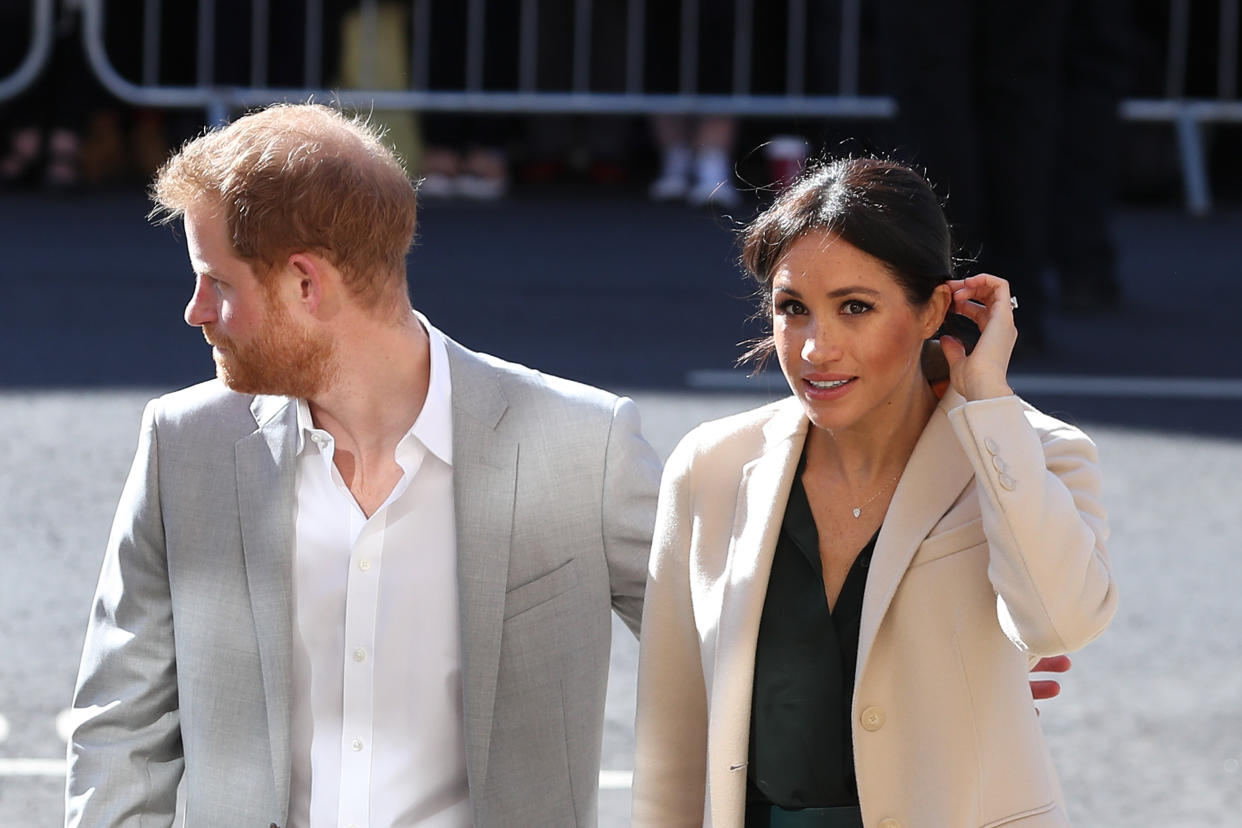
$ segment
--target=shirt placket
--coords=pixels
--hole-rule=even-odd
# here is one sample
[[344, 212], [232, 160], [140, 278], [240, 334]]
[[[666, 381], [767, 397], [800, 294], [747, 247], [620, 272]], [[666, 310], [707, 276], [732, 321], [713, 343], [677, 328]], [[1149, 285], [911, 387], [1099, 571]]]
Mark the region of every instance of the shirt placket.
[[[380, 571], [382, 562], [383, 524], [378, 514], [370, 521], [365, 521], [352, 548], [346, 592], [342, 714], [341, 779], [338, 825], [365, 828], [369, 825], [374, 726], [374, 657]], [[351, 519], [364, 520], [360, 512]]]

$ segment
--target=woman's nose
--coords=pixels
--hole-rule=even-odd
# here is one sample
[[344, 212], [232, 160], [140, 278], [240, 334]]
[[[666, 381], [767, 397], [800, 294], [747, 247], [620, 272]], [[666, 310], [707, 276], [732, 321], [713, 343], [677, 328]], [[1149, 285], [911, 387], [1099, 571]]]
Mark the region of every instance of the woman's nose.
[[825, 329], [817, 329], [809, 334], [804, 341], [801, 353], [802, 359], [810, 364], [821, 364], [832, 360], [840, 356], [840, 348], [837, 340], [838, 338]]

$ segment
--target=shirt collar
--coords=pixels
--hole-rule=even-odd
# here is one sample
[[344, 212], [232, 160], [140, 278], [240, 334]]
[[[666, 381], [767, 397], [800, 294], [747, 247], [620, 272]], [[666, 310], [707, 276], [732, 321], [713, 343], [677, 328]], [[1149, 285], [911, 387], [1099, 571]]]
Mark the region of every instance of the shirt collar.
[[452, 466], [452, 387], [445, 336], [427, 320], [420, 312], [414, 311], [416, 317], [428, 335], [430, 354], [430, 373], [427, 395], [420, 413], [411, 431], [430, 451], [448, 465]]
[[[431, 452], [448, 465], [452, 466], [452, 390], [445, 336], [418, 311], [414, 311], [415, 317], [428, 335], [430, 371], [427, 394], [418, 417], [403, 441], [413, 436]], [[304, 450], [308, 435], [318, 431], [314, 424], [307, 400], [299, 398], [297, 402], [298, 439], [296, 452], [299, 456]]]

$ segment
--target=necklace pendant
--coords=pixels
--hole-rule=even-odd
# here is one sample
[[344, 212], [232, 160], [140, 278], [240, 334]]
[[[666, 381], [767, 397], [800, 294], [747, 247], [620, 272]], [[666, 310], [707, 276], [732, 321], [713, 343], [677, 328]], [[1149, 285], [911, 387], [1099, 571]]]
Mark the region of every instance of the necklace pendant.
[[861, 507], [857, 507], [852, 510], [853, 517], [857, 519], [860, 517], [861, 511]]

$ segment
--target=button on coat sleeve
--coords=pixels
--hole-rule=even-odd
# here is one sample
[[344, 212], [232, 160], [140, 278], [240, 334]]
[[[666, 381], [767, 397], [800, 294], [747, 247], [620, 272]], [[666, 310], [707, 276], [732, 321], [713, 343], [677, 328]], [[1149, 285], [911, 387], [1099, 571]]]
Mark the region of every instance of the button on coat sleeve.
[[1052, 655], [1077, 650], [1103, 632], [1116, 611], [1117, 591], [1107, 558], [1108, 522], [1100, 497], [1101, 477], [1097, 451], [1090, 439], [1077, 429], [1031, 409], [1015, 396], [964, 403], [949, 412], [950, 421], [975, 471], [983, 519], [990, 550], [988, 575], [998, 595], [998, 615], [1008, 637], [1033, 656]]

